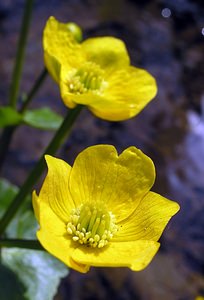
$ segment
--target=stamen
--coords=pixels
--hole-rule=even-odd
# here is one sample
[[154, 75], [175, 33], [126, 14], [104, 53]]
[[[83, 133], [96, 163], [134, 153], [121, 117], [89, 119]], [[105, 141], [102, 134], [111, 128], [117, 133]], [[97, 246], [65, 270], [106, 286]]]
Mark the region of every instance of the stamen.
[[106, 209], [101, 203], [84, 203], [80, 208], [74, 209], [71, 213], [70, 217], [70, 221], [67, 225], [67, 233], [72, 236], [73, 241], [78, 242], [81, 244], [85, 244], [88, 246], [101, 248], [105, 246], [118, 230], [118, 226], [115, 224], [115, 220], [113, 214]]
[[106, 83], [103, 78], [104, 72], [98, 65], [92, 62], [87, 62], [87, 63], [83, 65], [80, 69], [76, 70], [77, 69], [70, 71], [67, 77], [67, 82], [70, 92], [76, 94], [81, 94], [86, 93], [89, 91], [91, 91], [95, 93], [100, 94], [103, 89], [106, 85]]

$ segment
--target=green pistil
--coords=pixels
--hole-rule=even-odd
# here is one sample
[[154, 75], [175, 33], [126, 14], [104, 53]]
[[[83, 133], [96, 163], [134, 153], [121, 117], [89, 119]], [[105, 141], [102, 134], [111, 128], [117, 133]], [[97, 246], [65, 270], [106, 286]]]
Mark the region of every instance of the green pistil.
[[102, 248], [100, 247], [104, 247], [113, 236], [117, 230], [117, 226], [114, 221], [114, 216], [104, 207], [99, 203], [94, 204], [90, 203], [85, 203], [79, 208], [73, 210], [70, 216], [70, 221], [67, 225], [67, 230], [68, 234], [72, 235], [72, 240], [81, 244], [85, 244], [88, 246]]
[[73, 70], [68, 76], [68, 83], [69, 91], [72, 93], [77, 94], [81, 94], [89, 92], [87, 91], [92, 91], [96, 93], [100, 93], [100, 92], [103, 87], [105, 82], [103, 79], [104, 71], [97, 65], [95, 63], [87, 62], [82, 67], [77, 70]]

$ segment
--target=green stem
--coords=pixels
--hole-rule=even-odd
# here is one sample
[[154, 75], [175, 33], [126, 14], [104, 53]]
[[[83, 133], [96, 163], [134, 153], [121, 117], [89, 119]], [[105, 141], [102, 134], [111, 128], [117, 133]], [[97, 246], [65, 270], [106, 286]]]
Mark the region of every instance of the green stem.
[[13, 68], [12, 82], [10, 91], [10, 95], [9, 99], [10, 105], [11, 106], [15, 108], [17, 100], [19, 87], [20, 80], [23, 63], [24, 57], [25, 47], [28, 34], [28, 31], [31, 18], [32, 8], [33, 4], [33, 0], [27, 0], [26, 3], [23, 16], [20, 34], [20, 37], [18, 43], [17, 51], [14, 69]]
[[21, 110], [20, 108], [19, 112], [22, 113], [27, 109], [27, 107], [30, 103], [32, 99], [39, 89], [41, 85], [44, 81], [48, 73], [46, 69], [44, 68], [42, 72], [40, 74], [33, 86], [32, 88], [26, 97], [23, 104], [22, 105]]
[[45, 168], [45, 164], [44, 155], [47, 154], [54, 155], [57, 150], [62, 143], [65, 138], [70, 132], [73, 124], [80, 112], [83, 106], [77, 106], [76, 108], [69, 111], [62, 124], [58, 131], [56, 133], [49, 145], [28, 177], [11, 204], [2, 218], [0, 224], [0, 235], [2, 234], [16, 213], [18, 209], [23, 202], [25, 198], [32, 190], [34, 184], [40, 177]]
[[0, 175], [1, 173], [1, 169], [4, 163], [6, 155], [7, 155], [9, 146], [14, 132], [16, 128], [16, 126], [8, 126], [10, 127], [6, 127], [2, 132], [2, 134], [0, 138], [0, 146], [1, 144], [0, 151]]
[[14, 247], [23, 248], [28, 249], [45, 251], [43, 247], [41, 245], [37, 240], [32, 240], [14, 239], [0, 239], [0, 248], [3, 247], [11, 248]]
[[[10, 126], [4, 129], [0, 138], [0, 146], [1, 144], [0, 151], [0, 172], [5, 160], [6, 154], [7, 156], [8, 151], [13, 135], [15, 131], [18, 127], [20, 125], [15, 125], [17, 126]], [[46, 69], [44, 69], [39, 76], [28, 94], [19, 112], [22, 113], [24, 112], [37, 92], [44, 81], [47, 75], [48, 74]]]

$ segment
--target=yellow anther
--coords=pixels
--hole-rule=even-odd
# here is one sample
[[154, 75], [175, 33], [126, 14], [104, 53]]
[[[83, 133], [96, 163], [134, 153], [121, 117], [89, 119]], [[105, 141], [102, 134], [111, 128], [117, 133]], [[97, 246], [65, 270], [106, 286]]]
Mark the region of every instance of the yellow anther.
[[100, 203], [89, 203], [87, 202], [80, 207], [72, 211], [70, 217], [70, 221], [67, 225], [67, 233], [72, 236], [73, 241], [92, 247], [96, 247], [100, 248], [104, 247], [113, 236], [118, 228], [116, 224], [115, 226], [115, 221], [114, 217], [111, 212], [108, 212], [106, 208]]
[[105, 85], [104, 84], [105, 82], [103, 78], [104, 72], [100, 67], [100, 66], [92, 62], [86, 62], [81, 68], [77, 70], [75, 69], [69, 72], [67, 76], [67, 82], [70, 92], [76, 94], [81, 94], [86, 93], [91, 90], [91, 91], [95, 93], [100, 94], [103, 89]]

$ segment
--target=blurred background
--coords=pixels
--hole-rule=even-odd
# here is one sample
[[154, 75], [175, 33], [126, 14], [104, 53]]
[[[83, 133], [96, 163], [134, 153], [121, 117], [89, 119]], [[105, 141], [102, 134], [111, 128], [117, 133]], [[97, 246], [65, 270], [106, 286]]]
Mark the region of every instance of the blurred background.
[[[96, 118], [87, 110], [83, 111], [71, 135], [57, 155], [71, 164], [79, 152], [89, 145], [104, 143], [113, 144], [119, 152], [131, 145], [138, 147], [153, 159], [157, 172], [157, 178], [153, 190], [180, 203], [181, 209], [168, 225], [161, 239], [161, 249], [148, 267], [142, 272], [133, 272], [125, 268], [110, 269], [106, 268], [92, 268], [88, 274], [81, 274], [71, 270], [69, 276], [62, 281], [54, 300], [79, 300], [106, 299], [127, 300], [131, 299], [152, 300], [192, 300], [198, 295], [204, 295], [204, 1], [194, 0], [103, 0], [35, 0], [34, 7], [27, 47], [20, 92], [27, 93], [43, 68], [42, 33], [46, 21], [51, 14], [63, 22], [75, 22], [81, 26], [84, 31], [84, 38], [88, 37], [110, 35], [125, 40], [133, 65], [147, 69], [157, 80], [159, 91], [155, 99], [137, 116], [130, 120], [116, 123], [103, 121]], [[21, 126], [15, 133], [2, 175], [14, 184], [21, 185], [52, 137], [53, 133]], [[23, 10], [24, 0], [0, 0], [0, 104], [7, 104], [12, 71]], [[48, 77], [33, 101], [30, 107], [49, 106], [64, 116], [67, 110], [60, 99], [58, 86]]]

